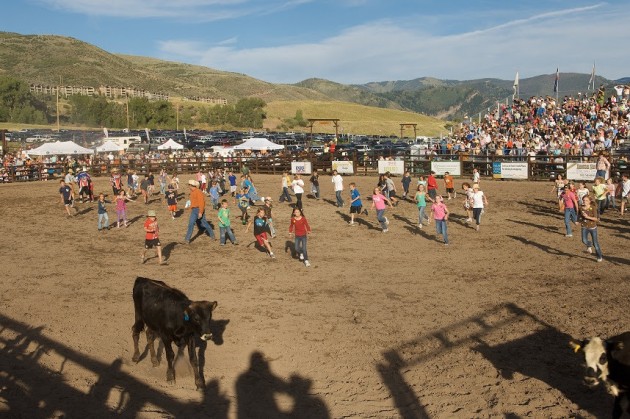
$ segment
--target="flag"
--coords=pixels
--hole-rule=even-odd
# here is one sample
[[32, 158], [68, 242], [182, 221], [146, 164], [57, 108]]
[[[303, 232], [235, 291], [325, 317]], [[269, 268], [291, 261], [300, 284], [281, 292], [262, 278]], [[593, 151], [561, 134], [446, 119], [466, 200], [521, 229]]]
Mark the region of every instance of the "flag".
[[517, 95], [518, 97], [519, 85], [519, 74], [517, 71], [516, 74], [513, 86], [514, 93], [513, 94], [513, 100]]
[[556, 93], [558, 92], [559, 80], [559, 68], [557, 68], [555, 78], [553, 91]]
[[592, 89], [594, 90], [595, 67], [595, 63], [594, 62], [592, 69], [591, 76], [590, 74], [589, 84], [587, 88], [587, 90], [590, 90], [592, 85]]

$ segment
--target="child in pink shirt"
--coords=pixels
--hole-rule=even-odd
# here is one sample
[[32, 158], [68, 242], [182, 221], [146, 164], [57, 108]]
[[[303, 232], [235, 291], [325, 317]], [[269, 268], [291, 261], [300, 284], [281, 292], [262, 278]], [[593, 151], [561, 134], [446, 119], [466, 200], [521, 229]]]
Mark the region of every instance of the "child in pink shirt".
[[116, 202], [117, 224], [117, 228], [120, 228], [120, 223], [122, 219], [124, 223], [124, 227], [128, 227], [127, 221], [126, 209], [127, 211], [125, 191], [122, 188], [116, 198]]
[[444, 204], [442, 195], [436, 195], [435, 201], [431, 207], [431, 216], [434, 218], [436, 226], [436, 233], [443, 236], [444, 244], [448, 246], [447, 224], [449, 212], [447, 206]]
[[392, 205], [390, 200], [381, 193], [381, 189], [378, 187], [374, 189], [374, 193], [372, 197], [372, 204], [371, 208], [376, 209], [376, 213], [377, 219], [380, 223], [383, 233], [388, 232], [388, 228], [389, 222], [387, 218], [388, 217], [384, 217], [384, 213], [388, 204], [391, 209]]

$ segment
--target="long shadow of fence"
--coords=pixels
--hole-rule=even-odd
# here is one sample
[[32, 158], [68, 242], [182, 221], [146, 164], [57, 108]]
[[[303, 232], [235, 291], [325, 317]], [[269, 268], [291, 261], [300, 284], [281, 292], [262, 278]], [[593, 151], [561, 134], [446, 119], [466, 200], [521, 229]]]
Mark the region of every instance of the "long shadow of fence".
[[[606, 407], [607, 398], [603, 391], [593, 391], [583, 386], [580, 374], [583, 370], [581, 366], [579, 357], [571, 353], [568, 344], [570, 336], [559, 331], [513, 303], [499, 305], [484, 312], [425, 335], [383, 352], [383, 360], [376, 363], [376, 368], [393, 399], [400, 416], [406, 419], [423, 419], [431, 417], [410, 384], [406, 382], [404, 372], [413, 367], [421, 366], [448, 352], [461, 347], [468, 347], [484, 356], [500, 373], [505, 380], [511, 380], [515, 372], [539, 380], [560, 391], [568, 399], [580, 408], [587, 411], [596, 417], [609, 416], [610, 409]], [[523, 330], [525, 336], [496, 345], [486, 343], [492, 333], [512, 324], [525, 324], [525, 320], [535, 324], [534, 331]], [[463, 417], [474, 416], [472, 412], [460, 412]]]
[[[110, 364], [95, 359], [42, 334], [43, 327], [34, 328], [24, 323], [0, 314], [0, 409], [3, 417], [32, 418], [64, 417], [73, 418], [105, 418], [114, 417], [133, 418], [145, 415], [153, 415], [161, 417], [197, 417], [227, 419], [231, 401], [221, 390], [218, 379], [207, 382], [200, 401], [179, 400], [149, 386], [121, 370], [123, 359], [117, 358]], [[242, 373], [237, 381], [236, 406], [239, 418], [301, 418], [328, 419], [331, 415], [322, 399], [312, 395], [312, 380], [293, 373], [289, 380], [284, 380], [274, 375], [261, 352], [253, 352], [249, 369]], [[80, 367], [96, 377], [88, 392], [73, 387], [64, 375], [64, 369], [71, 364]], [[58, 371], [46, 365], [41, 355], [57, 355], [62, 361]], [[223, 320], [216, 325], [218, 335], [225, 328], [227, 321]], [[284, 406], [277, 403], [277, 395], [284, 395], [288, 401]], [[199, 356], [200, 363], [203, 369], [205, 347], [201, 346]]]
[[[97, 418], [114, 416], [135, 417], [148, 410], [165, 416], [227, 418], [230, 401], [221, 391], [217, 379], [207, 383], [200, 402], [183, 401], [177, 400], [143, 383], [121, 370], [122, 360], [117, 358], [110, 364], [102, 362], [43, 335], [41, 327], [35, 328], [0, 314], [0, 390], [8, 417], [84, 417]], [[96, 375], [97, 379], [87, 394], [71, 386], [63, 375], [63, 366], [69, 363], [76, 364]], [[38, 362], [43, 354], [51, 355], [53, 351], [63, 360], [59, 371], [55, 371]], [[8, 339], [7, 334], [15, 335]]]

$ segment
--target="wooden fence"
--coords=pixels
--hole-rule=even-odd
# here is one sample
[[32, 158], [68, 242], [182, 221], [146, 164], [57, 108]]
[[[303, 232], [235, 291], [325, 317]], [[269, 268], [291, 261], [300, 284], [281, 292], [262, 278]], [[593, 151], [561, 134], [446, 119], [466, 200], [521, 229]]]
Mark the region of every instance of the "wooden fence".
[[[93, 176], [109, 176], [113, 168], [117, 168], [123, 173], [134, 171], [141, 175], [150, 173], [157, 174], [164, 168], [168, 173], [188, 174], [220, 168], [240, 173], [246, 165], [253, 174], [272, 174], [277, 175], [291, 171], [291, 162], [311, 162], [313, 169], [317, 169], [321, 174], [332, 173], [332, 160], [343, 160], [352, 161], [355, 175], [377, 175], [379, 159], [366, 157], [362, 154], [351, 154], [343, 157], [326, 155], [307, 155], [284, 157], [267, 156], [263, 157], [213, 158], [194, 158], [135, 160], [117, 160], [94, 163], [85, 169]], [[432, 162], [449, 162], [459, 164], [461, 177], [470, 178], [475, 167], [482, 176], [492, 176], [495, 162], [514, 162], [527, 163], [527, 179], [532, 180], [548, 180], [558, 174], [566, 174], [567, 163], [582, 162], [594, 162], [596, 157], [563, 156], [563, 162], [553, 161], [557, 156], [548, 155], [526, 156], [486, 156], [462, 154], [456, 155], [421, 156], [400, 156], [393, 159], [404, 162], [405, 169], [414, 175], [429, 174]], [[25, 166], [6, 166], [1, 179], [5, 182], [12, 182], [46, 180], [61, 178], [69, 167], [59, 163], [36, 163]], [[630, 173], [628, 165], [624, 159], [613, 158], [611, 173]]]

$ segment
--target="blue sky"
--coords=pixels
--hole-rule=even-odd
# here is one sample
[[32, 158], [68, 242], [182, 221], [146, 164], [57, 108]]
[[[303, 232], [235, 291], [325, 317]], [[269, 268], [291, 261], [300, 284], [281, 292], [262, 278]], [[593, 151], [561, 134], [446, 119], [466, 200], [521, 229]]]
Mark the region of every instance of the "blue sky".
[[486, 77], [512, 79], [518, 70], [521, 79], [537, 75], [554, 73], [557, 66], [561, 72], [590, 73], [594, 62], [597, 74], [612, 79], [630, 76], [630, 56], [627, 52], [630, 39], [630, 9], [626, 1], [595, 2], [555, 0], [524, 2], [497, 0], [464, 1], [460, 0], [148, 0], [10, 0], [3, 3], [0, 30], [25, 34], [51, 34], [69, 36], [88, 42], [110, 52], [147, 56], [205, 66], [220, 70], [238, 72], [273, 83], [293, 83], [312, 77], [322, 78], [342, 83], [364, 83], [372, 81], [407, 80], [425, 76], [447, 79], [467, 80]]

